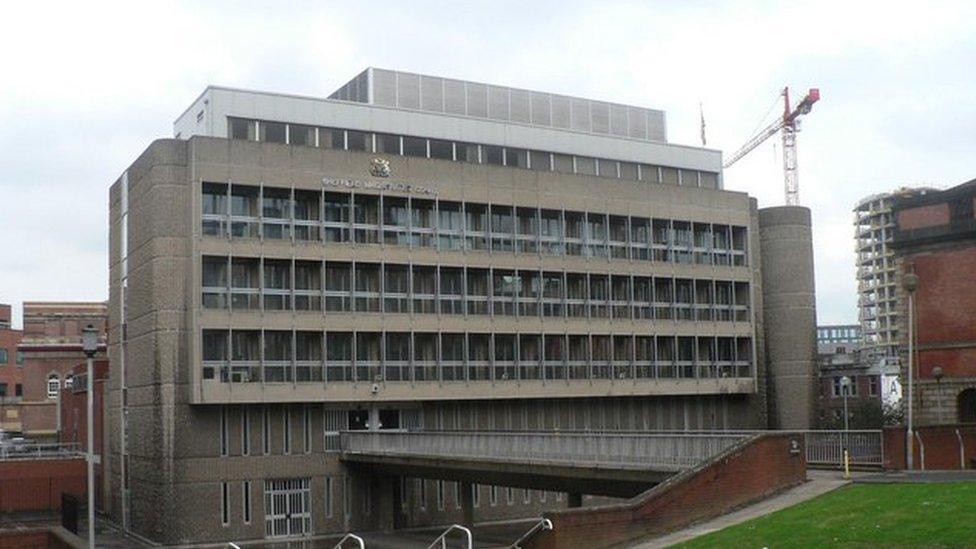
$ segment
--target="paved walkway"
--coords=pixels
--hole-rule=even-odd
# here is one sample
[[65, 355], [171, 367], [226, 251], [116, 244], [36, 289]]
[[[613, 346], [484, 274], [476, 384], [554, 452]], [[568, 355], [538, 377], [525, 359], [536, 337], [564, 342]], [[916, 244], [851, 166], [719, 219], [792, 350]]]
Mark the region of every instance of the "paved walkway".
[[854, 479], [854, 483], [930, 483], [976, 481], [976, 470], [948, 470], [944, 471], [897, 471], [860, 475]]
[[842, 478], [841, 472], [808, 470], [808, 482], [793, 488], [779, 495], [748, 506], [733, 512], [661, 537], [639, 543], [631, 546], [635, 549], [650, 549], [667, 547], [765, 515], [797, 504], [819, 496], [851, 482]]

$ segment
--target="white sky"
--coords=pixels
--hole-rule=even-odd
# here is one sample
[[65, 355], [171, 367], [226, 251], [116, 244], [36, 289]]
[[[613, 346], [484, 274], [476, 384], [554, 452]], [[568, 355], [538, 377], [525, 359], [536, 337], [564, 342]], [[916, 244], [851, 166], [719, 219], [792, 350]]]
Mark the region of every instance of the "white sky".
[[[862, 196], [908, 184], [954, 185], [976, 177], [976, 32], [976, 2], [574, 2], [545, 2], [272, 2], [143, 3], [137, 2], [10, 3], [0, 19], [0, 300], [14, 305], [18, 325], [23, 300], [101, 300], [107, 298], [107, 193], [109, 185], [154, 138], [172, 136], [172, 121], [209, 84], [325, 96], [368, 65], [541, 90], [665, 109], [670, 141], [698, 145], [698, 103], [704, 104], [709, 146], [733, 153], [755, 129], [785, 84], [801, 96], [808, 87], [820, 87], [822, 100], [805, 120], [798, 141], [801, 203], [813, 209], [819, 323], [853, 322], [856, 318], [851, 206]], [[763, 206], [783, 204], [782, 173], [778, 139], [772, 139], [725, 173], [726, 188], [750, 192]]]

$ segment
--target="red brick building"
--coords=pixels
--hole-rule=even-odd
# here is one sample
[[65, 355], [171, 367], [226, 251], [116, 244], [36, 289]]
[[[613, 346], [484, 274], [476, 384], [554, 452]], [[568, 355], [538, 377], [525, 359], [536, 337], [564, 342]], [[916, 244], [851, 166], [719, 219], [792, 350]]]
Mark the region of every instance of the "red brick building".
[[[920, 425], [961, 422], [976, 422], [976, 214], [976, 179], [945, 191], [929, 193], [896, 201], [893, 210], [897, 225], [892, 247], [904, 273], [914, 273], [918, 278], [917, 288], [914, 292], [916, 341], [915, 399], [916, 423]], [[907, 309], [902, 316], [907, 324]], [[903, 301], [907, 308], [908, 298]]]
[[21, 431], [20, 406], [23, 390], [23, 364], [22, 355], [16, 350], [22, 338], [23, 331], [12, 329], [11, 318], [11, 306], [7, 304], [0, 304], [0, 430], [17, 432]]
[[18, 348], [23, 357], [23, 397], [21, 403], [22, 429], [25, 437], [37, 439], [58, 438], [61, 389], [72, 387], [72, 370], [85, 359], [81, 346], [81, 330], [88, 325], [93, 325], [102, 332], [99, 354], [95, 357], [104, 359], [104, 344], [107, 334], [107, 305], [103, 302], [25, 302], [23, 338]]

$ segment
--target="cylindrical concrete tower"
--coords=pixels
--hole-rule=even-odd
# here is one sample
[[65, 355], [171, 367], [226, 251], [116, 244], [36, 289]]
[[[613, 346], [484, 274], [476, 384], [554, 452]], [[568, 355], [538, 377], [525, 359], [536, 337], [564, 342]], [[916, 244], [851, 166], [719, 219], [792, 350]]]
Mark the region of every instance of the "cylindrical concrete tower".
[[759, 210], [759, 225], [762, 267], [764, 329], [768, 383], [769, 420], [771, 428], [790, 429], [809, 429], [814, 427], [815, 416], [816, 360], [816, 316], [814, 266], [810, 209], [798, 206], [767, 207]]

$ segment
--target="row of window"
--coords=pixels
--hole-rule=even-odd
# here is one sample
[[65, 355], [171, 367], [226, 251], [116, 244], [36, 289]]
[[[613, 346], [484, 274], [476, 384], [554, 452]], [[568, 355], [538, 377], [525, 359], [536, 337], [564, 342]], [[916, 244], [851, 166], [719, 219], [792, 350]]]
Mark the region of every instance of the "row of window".
[[749, 321], [749, 283], [735, 281], [511, 269], [431, 266], [405, 264], [317, 261], [219, 256], [202, 256], [202, 304], [204, 308], [244, 310], [352, 312], [479, 315], [696, 321]]
[[[309, 478], [277, 479], [264, 481], [265, 536], [269, 538], [291, 537], [311, 534], [312, 492]], [[446, 509], [447, 484], [453, 485], [452, 499], [456, 510], [462, 508], [461, 496], [462, 484], [457, 482], [400, 477], [400, 513], [408, 513], [412, 500], [421, 513], [428, 510], [428, 484], [434, 484], [436, 510], [442, 511]], [[549, 491], [521, 489], [521, 498], [516, 498], [516, 489], [508, 486], [505, 490], [506, 505], [513, 506], [520, 500], [523, 505], [533, 504], [533, 491], [537, 502], [546, 504], [550, 495]], [[325, 476], [323, 480], [322, 513], [326, 519], [334, 518], [337, 495], [333, 476]], [[254, 511], [252, 507], [252, 480], [240, 481], [241, 522], [246, 525], [251, 523]], [[487, 492], [489, 506], [497, 506], [499, 502], [499, 486], [474, 484], [470, 488], [474, 507], [481, 507], [482, 492]], [[231, 482], [223, 480], [220, 484], [221, 526], [228, 526], [231, 522]], [[347, 519], [352, 517], [354, 491], [352, 477], [342, 474], [342, 515]], [[365, 483], [359, 490], [363, 516], [369, 516], [371, 512], [371, 496], [369, 483]], [[557, 503], [563, 500], [562, 492], [554, 492], [553, 498]]]
[[23, 385], [20, 383], [14, 383], [14, 394], [10, 395], [8, 392], [8, 383], [0, 383], [0, 398], [9, 397], [7, 396], [22, 397], [23, 395]]
[[[0, 366], [5, 365], [9, 363], [9, 354], [8, 349], [4, 348], [0, 348]], [[20, 351], [15, 351], [15, 362], [17, 366], [22, 366], [24, 363], [24, 354]]]
[[718, 173], [624, 161], [556, 153], [544, 151], [389, 134], [268, 121], [261, 121], [228, 117], [228, 138], [333, 149], [357, 151], [512, 167], [525, 169], [616, 178], [636, 181], [718, 189]]
[[401, 382], [558, 380], [749, 377], [752, 357], [751, 339], [746, 337], [703, 337], [664, 335], [650, 336], [574, 334], [370, 332], [342, 332], [203, 329], [202, 334], [203, 378], [231, 382]]
[[[830, 396], [833, 398], [840, 398], [844, 396], [853, 397], [858, 397], [860, 379], [865, 377], [867, 378], [868, 392], [869, 396], [874, 397], [880, 395], [880, 376], [876, 375], [858, 376], [853, 375], [851, 376], [834, 376], [831, 380], [831, 391]], [[848, 382], [844, 383], [844, 377], [848, 377]]]
[[739, 266], [747, 264], [747, 228], [735, 225], [528, 207], [370, 194], [316, 191], [205, 182], [202, 186], [202, 234], [212, 236], [315, 242], [374, 244], [420, 248], [517, 253]]

